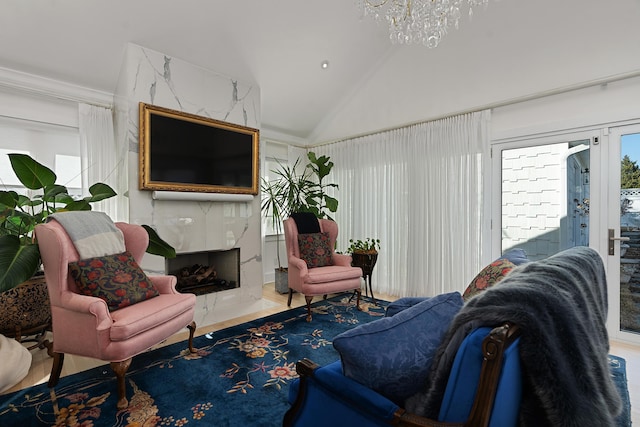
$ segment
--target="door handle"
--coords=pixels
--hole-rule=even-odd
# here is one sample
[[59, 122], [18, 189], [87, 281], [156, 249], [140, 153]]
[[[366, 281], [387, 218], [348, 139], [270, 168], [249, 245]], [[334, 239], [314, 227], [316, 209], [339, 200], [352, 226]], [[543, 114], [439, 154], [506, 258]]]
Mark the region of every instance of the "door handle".
[[629, 237], [615, 237], [615, 230], [613, 229], [609, 229], [608, 232], [608, 254], [611, 255], [615, 255], [615, 242], [618, 241], [622, 242], [627, 241], [631, 240], [630, 239]]

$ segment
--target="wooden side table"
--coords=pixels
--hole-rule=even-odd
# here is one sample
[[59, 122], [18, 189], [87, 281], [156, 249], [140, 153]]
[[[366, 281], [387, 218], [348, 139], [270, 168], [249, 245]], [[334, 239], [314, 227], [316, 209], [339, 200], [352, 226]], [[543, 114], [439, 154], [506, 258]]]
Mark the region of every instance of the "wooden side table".
[[[352, 266], [359, 267], [362, 269], [363, 273], [362, 277], [365, 279], [365, 292], [367, 296], [370, 291], [372, 299], [376, 302], [372, 289], [371, 278], [372, 273], [378, 258], [378, 253], [365, 253], [354, 252], [352, 255]], [[367, 281], [369, 289], [367, 292]]]

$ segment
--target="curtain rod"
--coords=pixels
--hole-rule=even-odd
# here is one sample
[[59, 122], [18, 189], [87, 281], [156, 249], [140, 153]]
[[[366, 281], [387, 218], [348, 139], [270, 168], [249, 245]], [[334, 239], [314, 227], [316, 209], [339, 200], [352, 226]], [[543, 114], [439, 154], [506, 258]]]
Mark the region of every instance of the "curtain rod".
[[490, 109], [490, 110], [550, 96], [557, 95], [579, 90], [633, 78], [640, 77], [640, 70], [636, 70], [625, 73], [623, 73], [572, 85], [557, 88], [522, 96], [487, 104], [483, 106], [475, 107], [423, 120], [407, 123], [403, 125], [390, 127], [345, 138], [341, 138], [307, 146], [306, 148], [310, 149], [363, 137], [374, 135], [415, 125], [431, 122], [451, 117]]

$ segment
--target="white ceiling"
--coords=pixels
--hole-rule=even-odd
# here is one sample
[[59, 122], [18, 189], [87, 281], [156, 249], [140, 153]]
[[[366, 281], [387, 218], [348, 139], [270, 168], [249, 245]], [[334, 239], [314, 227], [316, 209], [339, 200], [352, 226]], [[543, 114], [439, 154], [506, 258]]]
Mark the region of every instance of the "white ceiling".
[[[310, 145], [480, 108], [535, 94], [640, 70], [640, 0], [492, 0], [487, 10], [477, 9], [471, 21], [464, 15], [459, 30], [451, 31], [436, 50], [418, 46], [391, 46], [384, 27], [361, 17], [354, 0], [325, 0], [321, 2], [293, 0], [4, 0], [0, 8], [0, 66], [104, 91], [114, 92], [125, 48], [130, 42], [261, 87], [262, 132]], [[331, 61], [328, 71], [319, 66], [324, 59]]]

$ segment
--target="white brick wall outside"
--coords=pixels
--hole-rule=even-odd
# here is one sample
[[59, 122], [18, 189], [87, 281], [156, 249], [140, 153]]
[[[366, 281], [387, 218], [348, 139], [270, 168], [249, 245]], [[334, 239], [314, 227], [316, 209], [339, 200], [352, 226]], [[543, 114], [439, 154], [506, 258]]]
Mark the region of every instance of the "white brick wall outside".
[[[582, 183], [569, 172], [569, 177], [566, 181], [561, 175], [571, 169], [564, 169], [561, 164], [568, 149], [568, 144], [551, 144], [546, 146], [521, 148], [502, 151], [502, 245], [503, 251], [513, 247], [523, 248], [530, 259], [540, 259], [560, 250], [561, 240], [561, 231], [571, 234], [567, 227], [578, 228], [576, 235], [580, 235], [580, 223], [589, 223], [584, 214], [574, 209], [573, 204], [574, 197], [582, 201]], [[566, 184], [568, 188], [566, 194], [568, 200], [562, 200], [561, 186]], [[572, 165], [576, 170], [580, 171], [579, 165]], [[640, 211], [640, 201], [635, 205]], [[638, 190], [638, 201], [640, 198], [640, 190]]]

